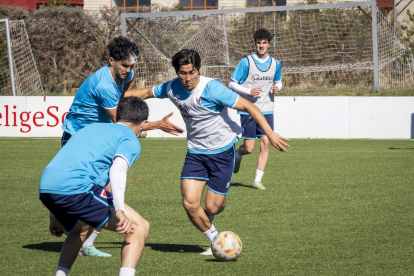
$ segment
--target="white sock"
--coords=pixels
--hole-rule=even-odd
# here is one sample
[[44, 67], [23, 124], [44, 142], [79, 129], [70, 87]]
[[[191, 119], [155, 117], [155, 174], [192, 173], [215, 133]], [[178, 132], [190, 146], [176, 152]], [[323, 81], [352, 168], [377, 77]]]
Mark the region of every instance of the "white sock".
[[58, 266], [56, 272], [56, 274], [54, 275], [59, 276], [67, 276], [69, 273], [70, 269], [65, 268], [60, 266]]
[[264, 174], [264, 172], [259, 170], [256, 170], [255, 179], [254, 181], [257, 182], [261, 182], [261, 180]]
[[93, 231], [90, 236], [86, 239], [82, 246], [82, 248], [87, 248], [85, 247], [91, 246], [93, 245], [95, 240], [99, 234], [100, 232], [93, 230]]
[[135, 269], [127, 267], [121, 267], [120, 270], [119, 276], [134, 276], [136, 271]]
[[206, 236], [210, 241], [210, 243], [213, 239], [218, 233], [218, 232], [214, 226], [213, 224], [212, 227], [208, 230], [205, 232], [203, 232], [204, 236], [205, 234]]

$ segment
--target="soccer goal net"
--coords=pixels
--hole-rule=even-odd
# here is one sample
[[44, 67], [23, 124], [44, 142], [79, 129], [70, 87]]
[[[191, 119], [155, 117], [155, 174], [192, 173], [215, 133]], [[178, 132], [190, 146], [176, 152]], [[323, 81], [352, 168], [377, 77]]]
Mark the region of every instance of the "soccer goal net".
[[14, 21], [10, 21], [7, 19], [0, 19], [0, 95], [26, 95], [44, 95], [44, 93], [40, 78], [32, 52], [29, 40], [23, 20]]
[[394, 32], [392, 27], [376, 7], [374, 1], [363, 2], [293, 6], [263, 7], [259, 8], [152, 13], [125, 13], [121, 15], [122, 30], [124, 34], [138, 44], [141, 52], [141, 58], [138, 65], [139, 87], [158, 84], [176, 75], [170, 64], [172, 55], [183, 48], [192, 48], [197, 50], [202, 58], [202, 75], [222, 79], [223, 83], [227, 84], [233, 71], [241, 58], [255, 51], [253, 36], [254, 31], [261, 27], [267, 28], [275, 37], [271, 42], [270, 55], [281, 61], [284, 92], [324, 91], [327, 95], [340, 91], [348, 92], [398, 89], [414, 86], [412, 53]]

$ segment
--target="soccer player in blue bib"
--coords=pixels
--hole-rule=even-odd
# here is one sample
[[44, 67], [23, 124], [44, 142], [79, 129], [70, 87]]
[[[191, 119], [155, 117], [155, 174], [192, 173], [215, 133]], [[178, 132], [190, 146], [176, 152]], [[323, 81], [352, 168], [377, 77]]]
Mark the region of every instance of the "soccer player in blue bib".
[[[124, 96], [136, 96], [143, 99], [152, 98], [169, 98], [178, 108], [186, 125], [188, 150], [181, 173], [181, 189], [183, 200], [183, 205], [191, 222], [212, 241], [217, 232], [212, 222], [215, 216], [225, 209], [225, 198], [229, 191], [234, 166], [235, 152], [234, 145], [242, 131], [241, 127], [228, 116], [228, 108], [232, 108], [249, 113], [253, 118], [263, 129], [268, 136], [272, 145], [281, 151], [286, 151], [285, 146], [290, 147], [284, 140], [289, 140], [274, 132], [256, 106], [238, 95], [223, 85], [220, 80], [208, 78], [200, 75], [201, 59], [199, 55], [195, 50], [184, 49], [173, 55], [172, 64], [177, 74], [177, 78], [154, 87], [128, 91]], [[205, 209], [200, 205], [206, 183], [208, 187], [205, 200]], [[201, 255], [212, 255], [211, 248], [209, 248]]]
[[[268, 123], [273, 129], [274, 125], [273, 119], [274, 113], [274, 94], [276, 94], [282, 89], [281, 74], [281, 63], [268, 55], [269, 44], [272, 39], [270, 32], [267, 29], [261, 28], [255, 31], [253, 38], [255, 42], [256, 52], [243, 58], [237, 66], [231, 77], [229, 84], [229, 88], [236, 92], [242, 97], [257, 106], [266, 119]], [[241, 125], [243, 129], [243, 136], [244, 142], [238, 149], [236, 153], [236, 160], [234, 173], [238, 173], [243, 155], [251, 154], [255, 147], [255, 140], [257, 136], [260, 140], [260, 152], [258, 158], [255, 178], [252, 187], [258, 189], [266, 189], [261, 181], [267, 164], [269, 153], [269, 139], [262, 127], [245, 111], [237, 111], [240, 115]]]
[[[108, 47], [109, 57], [108, 64], [98, 70], [86, 79], [79, 88], [68, 113], [62, 126], [63, 132], [61, 143], [63, 147], [71, 137], [78, 131], [84, 127], [95, 122], [106, 123], [116, 122], [116, 111], [119, 100], [123, 92], [134, 88], [136, 74], [135, 76], [133, 67], [137, 61], [139, 53], [137, 45], [125, 37], [120, 36], [115, 38], [109, 42]], [[98, 228], [90, 234], [90, 235], [81, 248], [79, 253], [82, 255], [100, 257], [110, 257], [111, 255], [98, 249], [94, 246], [94, 242], [100, 232]], [[146, 122], [143, 130], [160, 129], [168, 133], [176, 135], [184, 131], [180, 128], [167, 120], [173, 114], [171, 113], [160, 121], [154, 122]]]
[[[62, 128], [64, 132], [62, 136], [62, 146], [66, 143], [69, 138], [86, 125], [96, 122], [108, 123], [115, 122], [116, 110], [119, 100], [123, 92], [134, 88], [136, 78], [133, 68], [138, 59], [139, 53], [138, 47], [127, 38], [122, 36], [113, 39], [108, 45], [109, 59], [107, 65], [99, 69], [85, 80], [79, 88], [63, 124]], [[176, 135], [184, 130], [169, 122], [168, 118], [172, 116], [172, 112], [162, 120], [155, 122], [146, 122], [144, 130], [160, 129], [168, 133]]]
[[[128, 169], [139, 158], [141, 147], [137, 137], [142, 130], [149, 113], [147, 103], [136, 97], [130, 97], [120, 100], [116, 116], [117, 124], [96, 123], [86, 126], [77, 132], [57, 154], [43, 171], [40, 182], [40, 200], [49, 210], [51, 214], [50, 232], [56, 236], [61, 236], [65, 230], [67, 237], [62, 248], [56, 275], [68, 275], [71, 268], [86, 237], [84, 228], [92, 230], [89, 226], [107, 229], [126, 235], [122, 248], [120, 275], [134, 275], [136, 267], [141, 256], [149, 230], [149, 223], [136, 211], [124, 203], [124, 196]], [[104, 189], [110, 180], [112, 193]]]

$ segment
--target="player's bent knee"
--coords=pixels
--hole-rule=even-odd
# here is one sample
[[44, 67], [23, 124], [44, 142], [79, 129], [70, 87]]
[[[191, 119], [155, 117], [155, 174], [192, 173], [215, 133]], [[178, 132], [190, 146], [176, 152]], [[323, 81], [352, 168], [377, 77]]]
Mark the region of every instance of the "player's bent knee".
[[254, 150], [254, 146], [245, 146], [245, 150], [247, 154], [251, 154]]
[[127, 214], [131, 216], [129, 217], [127, 216], [130, 220], [132, 222], [134, 231], [147, 236], [149, 232], [150, 225], [149, 222], [136, 212], [130, 212]]
[[265, 149], [269, 150], [270, 146], [270, 142], [268, 138], [266, 137], [268, 136], [263, 136], [262, 138], [261, 136], [260, 143], [261, 150], [264, 149]]
[[261, 150], [264, 151], [262, 150], [269, 151], [270, 145], [269, 141], [265, 141], [267, 142], [262, 142], [261, 145]]
[[150, 224], [147, 220], [143, 220], [146, 222], [143, 224], [143, 228], [145, 229], [143, 229], [145, 237], [147, 237], [149, 234], [150, 228]]
[[213, 203], [207, 203], [206, 201], [206, 210], [209, 214], [214, 215], [216, 215], [223, 211], [226, 205], [226, 203], [224, 200], [221, 204]]
[[133, 222], [133, 226], [132, 227], [134, 230], [134, 234], [136, 234], [141, 237], [147, 238], [149, 234], [150, 227], [150, 223], [146, 220], [145, 219], [141, 219], [137, 224], [137, 222]]
[[194, 212], [198, 211], [198, 210], [200, 206], [199, 202], [191, 202], [187, 200], [183, 199], [182, 203], [185, 210], [189, 212]]

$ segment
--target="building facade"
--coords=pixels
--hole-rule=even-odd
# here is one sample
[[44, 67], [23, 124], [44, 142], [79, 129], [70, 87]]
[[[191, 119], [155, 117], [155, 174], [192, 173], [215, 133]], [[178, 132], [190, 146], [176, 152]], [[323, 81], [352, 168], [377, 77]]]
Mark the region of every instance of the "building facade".
[[[121, 9], [125, 12], [150, 12], [165, 11], [162, 7], [167, 8], [172, 8], [178, 5], [182, 6], [184, 10], [224, 9], [261, 7], [266, 6], [274, 6], [297, 5], [306, 4], [308, 1], [320, 3], [356, 2], [365, 0], [363, 0], [74, 0], [76, 1], [84, 1], [84, 11], [96, 11], [105, 6], [115, 9]], [[383, 13], [386, 15], [388, 20], [393, 21], [393, 11], [394, 1], [395, 1], [396, 7], [395, 15], [398, 22], [406, 22], [410, 19], [407, 10], [414, 11], [414, 0], [376, 0], [377, 2], [377, 7], [381, 8]], [[32, 1], [30, 0], [18, 0], [21, 1]], [[18, 1], [16, 0], [8, 0], [11, 1]]]
[[[135, 10], [148, 9], [148, 7], [156, 8], [157, 7], [164, 7], [171, 8], [177, 5], [183, 6], [184, 10], [216, 9], [231, 8], [241, 8], [265, 6], [282, 5], [286, 5], [286, 0], [84, 0], [84, 10], [96, 10], [103, 6], [107, 6], [113, 8], [129, 10]], [[289, 2], [299, 2], [299, 0], [289, 0]]]

